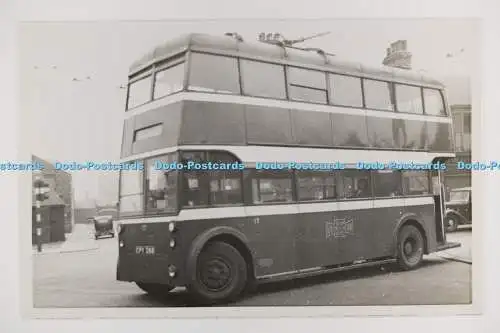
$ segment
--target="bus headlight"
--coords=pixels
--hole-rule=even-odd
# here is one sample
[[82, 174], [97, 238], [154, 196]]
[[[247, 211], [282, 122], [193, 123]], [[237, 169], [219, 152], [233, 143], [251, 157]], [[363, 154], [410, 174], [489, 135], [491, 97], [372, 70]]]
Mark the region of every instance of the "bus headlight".
[[173, 239], [171, 239], [169, 244], [171, 248], [174, 248], [176, 244], [175, 240]]
[[122, 241], [119, 242], [119, 247], [122, 248], [124, 247], [124, 242]]
[[171, 222], [168, 227], [169, 231], [171, 232], [175, 231], [175, 223]]
[[171, 277], [175, 277], [176, 273], [176, 267], [174, 265], [170, 265], [168, 268], [169, 276]]

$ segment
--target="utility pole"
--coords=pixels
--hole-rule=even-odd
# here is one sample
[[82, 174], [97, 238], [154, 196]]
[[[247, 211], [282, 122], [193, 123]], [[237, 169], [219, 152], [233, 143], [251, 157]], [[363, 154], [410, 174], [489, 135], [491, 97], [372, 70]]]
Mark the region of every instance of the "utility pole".
[[40, 252], [42, 251], [42, 225], [41, 208], [41, 204], [44, 200], [48, 199], [48, 194], [42, 191], [43, 189], [48, 188], [49, 184], [42, 180], [40, 176], [36, 176], [36, 179], [34, 183], [35, 197], [35, 203], [36, 211], [35, 209], [36, 219], [36, 233], [37, 251]]

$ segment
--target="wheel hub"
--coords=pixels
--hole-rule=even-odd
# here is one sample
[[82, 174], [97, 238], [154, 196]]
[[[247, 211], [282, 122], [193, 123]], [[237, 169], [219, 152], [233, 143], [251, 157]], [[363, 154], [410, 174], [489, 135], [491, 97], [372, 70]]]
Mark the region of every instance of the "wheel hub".
[[215, 291], [220, 290], [224, 288], [228, 285], [230, 281], [231, 273], [230, 265], [224, 260], [220, 258], [215, 258], [209, 260], [205, 262], [201, 271], [201, 279], [204, 285], [209, 289]]

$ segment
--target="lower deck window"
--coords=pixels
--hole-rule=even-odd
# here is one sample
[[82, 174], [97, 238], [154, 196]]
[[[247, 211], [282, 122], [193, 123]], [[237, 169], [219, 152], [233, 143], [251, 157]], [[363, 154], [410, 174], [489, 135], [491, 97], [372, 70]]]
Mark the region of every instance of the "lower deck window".
[[252, 185], [253, 203], [256, 204], [270, 203], [289, 202], [293, 202], [292, 187], [292, 180], [291, 173], [285, 172], [255, 171], [252, 181]]
[[372, 196], [370, 173], [367, 171], [349, 170], [345, 170], [341, 172], [342, 188], [342, 197], [347, 199], [362, 198], [368, 198]]

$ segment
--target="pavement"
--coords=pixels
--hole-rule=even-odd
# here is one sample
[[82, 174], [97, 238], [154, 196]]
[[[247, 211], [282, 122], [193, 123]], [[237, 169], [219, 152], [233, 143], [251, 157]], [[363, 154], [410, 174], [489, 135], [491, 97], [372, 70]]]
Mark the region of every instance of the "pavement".
[[[340, 306], [355, 305], [408, 305], [471, 304], [471, 280], [472, 266], [466, 263], [445, 259], [446, 254], [465, 258], [470, 257], [472, 241], [470, 229], [465, 229], [448, 235], [448, 241], [461, 241], [463, 247], [426, 256], [423, 266], [414, 271], [403, 272], [392, 266], [376, 267], [329, 274], [317, 277], [277, 283], [272, 283], [259, 286], [256, 292], [230, 305], [232, 306], [275, 306], [336, 305]], [[184, 289], [175, 289], [166, 299], [156, 299], [147, 295], [133, 283], [116, 281], [116, 266], [118, 246], [116, 237], [94, 241], [99, 248], [91, 251], [64, 252], [59, 255], [50, 255], [34, 256], [34, 306], [39, 308], [90, 307], [179, 307], [194, 306]]]
[[66, 241], [62, 242], [42, 244], [42, 252], [37, 252], [37, 248], [35, 245], [33, 248], [33, 253], [37, 255], [50, 254], [78, 252], [83, 251], [97, 250], [99, 247], [96, 240], [94, 239], [94, 235], [93, 226], [89, 224], [75, 224], [72, 234], [66, 234]]
[[459, 242], [461, 245], [461, 247], [451, 249], [444, 251], [438, 252], [433, 255], [450, 260], [454, 260], [462, 262], [469, 264], [472, 264], [472, 228], [469, 224], [465, 226], [462, 226], [455, 232], [447, 234], [447, 242]]

